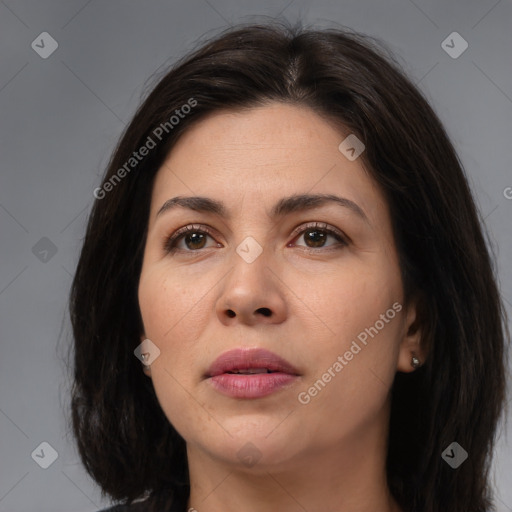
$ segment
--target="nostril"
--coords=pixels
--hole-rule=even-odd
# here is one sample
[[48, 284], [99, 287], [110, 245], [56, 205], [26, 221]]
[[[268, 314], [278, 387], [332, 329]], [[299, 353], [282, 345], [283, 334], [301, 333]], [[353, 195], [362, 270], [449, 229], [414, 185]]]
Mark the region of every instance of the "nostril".
[[269, 308], [260, 308], [259, 310], [263, 315], [268, 317], [269, 316], [271, 315], [271, 312]]
[[237, 315], [231, 310], [228, 310], [227, 312], [228, 316], [232, 318], [233, 317]]

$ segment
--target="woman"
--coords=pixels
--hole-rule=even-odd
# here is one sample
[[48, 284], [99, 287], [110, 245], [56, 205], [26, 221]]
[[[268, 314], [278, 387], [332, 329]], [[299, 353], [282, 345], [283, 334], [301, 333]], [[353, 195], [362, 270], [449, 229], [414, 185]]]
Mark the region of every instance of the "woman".
[[164, 76], [138, 110], [115, 151], [94, 204], [72, 288], [70, 308], [75, 340], [75, 380], [72, 400], [73, 428], [84, 465], [105, 493], [120, 503], [114, 511], [288, 511], [473, 512], [492, 510], [488, 474], [496, 428], [504, 402], [506, 321], [478, 214], [460, 162], [437, 116], [395, 63], [367, 37], [336, 30], [312, 31], [273, 24], [232, 28], [189, 55]]

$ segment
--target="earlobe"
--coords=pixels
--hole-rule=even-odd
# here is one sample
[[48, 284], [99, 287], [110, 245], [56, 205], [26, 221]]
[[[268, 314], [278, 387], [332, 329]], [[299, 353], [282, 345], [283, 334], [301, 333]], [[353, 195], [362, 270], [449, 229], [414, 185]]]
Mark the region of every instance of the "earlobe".
[[405, 314], [404, 331], [399, 350], [399, 355], [397, 365], [397, 371], [407, 373], [411, 373], [424, 364], [426, 357], [422, 341], [422, 325], [421, 318], [423, 317], [422, 312], [422, 301], [416, 301], [410, 304]]

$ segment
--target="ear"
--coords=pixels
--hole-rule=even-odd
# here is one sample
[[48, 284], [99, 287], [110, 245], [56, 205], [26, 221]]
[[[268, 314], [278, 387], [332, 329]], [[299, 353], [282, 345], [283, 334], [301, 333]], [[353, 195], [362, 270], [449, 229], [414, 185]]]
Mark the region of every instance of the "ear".
[[411, 301], [404, 313], [405, 317], [403, 329], [403, 336], [400, 343], [397, 367], [397, 371], [408, 373], [412, 372], [416, 370], [412, 363], [414, 357], [418, 359], [420, 366], [424, 364], [427, 355], [422, 338], [423, 328], [422, 330], [424, 315], [424, 303], [420, 295], [416, 299]]

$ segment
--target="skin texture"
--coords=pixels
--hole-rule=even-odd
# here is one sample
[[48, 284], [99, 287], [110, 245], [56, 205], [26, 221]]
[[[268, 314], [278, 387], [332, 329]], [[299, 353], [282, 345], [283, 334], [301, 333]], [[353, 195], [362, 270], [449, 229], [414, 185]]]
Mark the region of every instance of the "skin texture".
[[[273, 103], [246, 111], [213, 113], [191, 128], [179, 140], [157, 174], [152, 197], [147, 239], [139, 287], [139, 301], [145, 330], [140, 340], [148, 338], [160, 349], [160, 355], [145, 372], [151, 379], [165, 415], [187, 442], [191, 487], [190, 506], [202, 512], [243, 510], [247, 512], [274, 510], [289, 512], [309, 510], [365, 512], [400, 510], [389, 494], [385, 473], [386, 441], [389, 418], [389, 393], [396, 371], [410, 372], [412, 352], [422, 360], [419, 330], [414, 329], [415, 311], [414, 303], [398, 312], [352, 359], [306, 404], [299, 403], [298, 394], [308, 390], [349, 348], [360, 333], [376, 323], [394, 303], [403, 304], [403, 288], [388, 208], [383, 196], [358, 160], [350, 162], [337, 148], [347, 135], [308, 108]], [[276, 353], [294, 365], [301, 375], [292, 385], [262, 399], [236, 399], [217, 393], [203, 377], [210, 364], [223, 352], [236, 347], [263, 347]], [[368, 223], [347, 208], [334, 203], [272, 219], [267, 214], [281, 197], [305, 193], [335, 194], [353, 200], [366, 214]], [[156, 216], [163, 203], [174, 196], [206, 196], [224, 202], [232, 217], [229, 221], [212, 214], [177, 208]], [[213, 234], [200, 241], [177, 241], [178, 252], [166, 254], [164, 241], [178, 229], [189, 224], [210, 226]], [[316, 246], [294, 228], [304, 229], [314, 221], [339, 229], [348, 238], [346, 245], [330, 235]], [[249, 236], [256, 240], [264, 251], [249, 264], [235, 250]], [[237, 454], [249, 442], [255, 446], [260, 460], [249, 468]]]

